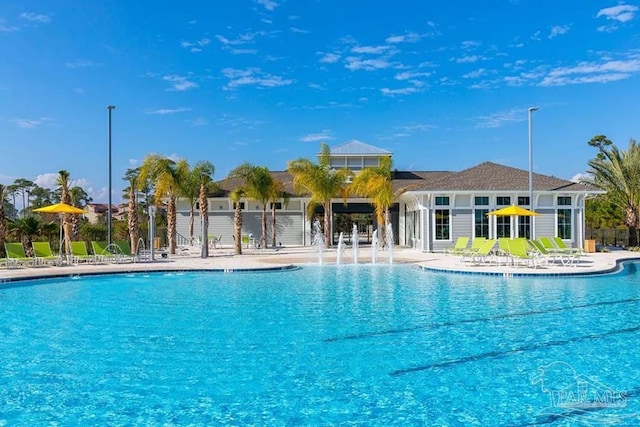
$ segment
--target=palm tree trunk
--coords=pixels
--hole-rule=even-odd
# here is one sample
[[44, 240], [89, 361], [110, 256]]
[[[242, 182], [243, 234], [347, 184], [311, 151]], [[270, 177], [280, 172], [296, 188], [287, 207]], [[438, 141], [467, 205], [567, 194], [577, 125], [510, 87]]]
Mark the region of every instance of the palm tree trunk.
[[[208, 201], [206, 191], [206, 187], [202, 184], [200, 188], [199, 201], [199, 211], [201, 219], [203, 226], [203, 232], [204, 234], [203, 239], [208, 240], [208, 230], [209, 226], [208, 215]], [[202, 257], [209, 257], [209, 249], [208, 244], [203, 244], [202, 249]]]
[[331, 211], [331, 200], [330, 200], [324, 204], [324, 228], [325, 248], [329, 248], [331, 245], [331, 216], [332, 216]]
[[276, 248], [276, 205], [275, 201], [272, 205], [272, 244], [273, 248]]
[[262, 249], [266, 249], [267, 243], [267, 220], [266, 203], [264, 203], [262, 208], [261, 229], [262, 227], [261, 245]]
[[132, 254], [138, 254], [138, 248], [139, 234], [138, 219], [137, 204], [135, 188], [131, 185], [129, 193], [128, 214], [128, 227], [130, 239], [130, 245]]
[[167, 210], [167, 230], [169, 241], [169, 253], [173, 255], [176, 253], [177, 239], [177, 235], [176, 222], [177, 218], [176, 211], [176, 196], [170, 196], [168, 205]]
[[[193, 244], [194, 238], [194, 207], [192, 204], [190, 207], [189, 225], [188, 230], [190, 244]], [[203, 240], [206, 236], [202, 236]]]
[[243, 222], [242, 213], [239, 200], [236, 204], [236, 207], [234, 213], [234, 228], [235, 254], [240, 255], [242, 254], [242, 228]]
[[64, 242], [65, 254], [69, 255], [71, 253], [70, 244], [71, 239], [72, 241], [73, 229], [71, 219], [71, 214], [63, 214], [63, 220]]

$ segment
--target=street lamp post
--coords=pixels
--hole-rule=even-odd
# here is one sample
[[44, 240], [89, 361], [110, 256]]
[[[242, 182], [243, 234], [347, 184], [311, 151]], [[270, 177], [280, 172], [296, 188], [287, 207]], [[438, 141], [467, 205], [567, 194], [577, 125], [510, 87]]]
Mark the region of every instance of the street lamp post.
[[111, 245], [112, 241], [112, 151], [111, 147], [112, 131], [112, 110], [116, 108], [114, 105], [107, 105], [108, 115], [108, 202], [107, 225], [107, 231], [108, 235], [107, 240], [107, 245]]
[[[533, 132], [532, 126], [533, 112], [539, 109], [533, 106], [528, 108], [528, 117], [529, 149], [529, 187], [530, 209], [534, 212], [534, 204], [533, 181]], [[534, 220], [533, 216], [531, 219], [530, 232], [530, 238], [533, 239], [534, 237], [534, 228], [533, 226]]]

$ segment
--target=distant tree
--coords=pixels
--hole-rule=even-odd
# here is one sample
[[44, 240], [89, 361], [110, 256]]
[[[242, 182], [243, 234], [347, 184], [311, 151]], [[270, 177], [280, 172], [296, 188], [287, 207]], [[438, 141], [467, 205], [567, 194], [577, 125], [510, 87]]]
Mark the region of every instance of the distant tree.
[[[212, 187], [213, 183], [212, 180], [215, 170], [214, 165], [208, 161], [199, 161], [193, 167], [192, 174], [195, 178], [198, 187], [199, 213], [202, 223], [203, 232], [204, 234], [203, 239], [207, 240], [208, 238], [209, 221], [208, 214], [208, 192]], [[205, 258], [209, 255], [207, 244], [203, 244], [201, 256]]]
[[603, 135], [599, 135], [589, 140], [589, 145], [597, 147], [599, 151], [594, 159], [589, 162], [589, 177], [588, 182], [606, 191], [608, 200], [623, 210], [624, 214], [624, 223], [629, 231], [628, 246], [638, 246], [638, 232], [640, 213], [640, 147], [634, 139], [630, 140], [627, 151], [621, 151]]
[[137, 192], [136, 190], [139, 184], [140, 168], [135, 168], [133, 169], [128, 169], [125, 174], [124, 180], [129, 182], [127, 222], [130, 245], [133, 254], [138, 254], [139, 230], [139, 216], [137, 204]]
[[5, 215], [5, 207], [8, 202], [9, 191], [7, 186], [0, 184], [0, 257], [5, 257], [5, 253], [4, 244], [6, 242], [7, 232], [7, 219]]
[[[27, 209], [29, 206], [29, 195], [35, 184], [34, 182], [23, 178], [19, 178], [13, 181], [15, 182], [10, 186], [10, 191], [22, 197], [22, 215], [23, 217], [27, 214]], [[14, 207], [15, 205], [15, 198], [14, 200]]]
[[[65, 170], [60, 170], [57, 179], [57, 184], [61, 192], [61, 203], [71, 204], [70, 181], [70, 173]], [[73, 231], [72, 214], [64, 213], [66, 214], [62, 214], [62, 219], [64, 235], [64, 243], [65, 253], [68, 254], [71, 252], [70, 247], [70, 242], [73, 238]]]
[[25, 254], [28, 256], [33, 256], [32, 240], [34, 236], [40, 233], [41, 229], [41, 223], [35, 216], [29, 216], [25, 217], [20, 217], [9, 223], [9, 234], [14, 236], [20, 240], [23, 244], [25, 249]]
[[331, 243], [331, 233], [332, 209], [331, 202], [333, 198], [343, 196], [346, 181], [350, 174], [346, 169], [336, 170], [330, 168], [330, 149], [324, 142], [321, 146], [321, 151], [318, 164], [303, 158], [288, 162], [287, 170], [293, 175], [293, 184], [296, 192], [309, 194], [310, 198], [307, 215], [311, 220], [318, 205], [324, 207], [324, 234], [325, 246], [329, 247]]
[[140, 171], [140, 177], [143, 181], [149, 178], [155, 188], [155, 203], [161, 203], [163, 199], [167, 199], [167, 231], [170, 254], [175, 254], [177, 243], [177, 233], [176, 224], [177, 220], [176, 201], [180, 194], [180, 176], [178, 172], [176, 162], [166, 157], [156, 154], [150, 154], [145, 157], [142, 163]]
[[242, 205], [241, 203], [244, 197], [244, 193], [242, 188], [236, 188], [230, 193], [230, 197], [234, 205], [234, 238], [235, 254], [240, 255], [242, 254], [242, 228], [243, 224], [242, 209]]

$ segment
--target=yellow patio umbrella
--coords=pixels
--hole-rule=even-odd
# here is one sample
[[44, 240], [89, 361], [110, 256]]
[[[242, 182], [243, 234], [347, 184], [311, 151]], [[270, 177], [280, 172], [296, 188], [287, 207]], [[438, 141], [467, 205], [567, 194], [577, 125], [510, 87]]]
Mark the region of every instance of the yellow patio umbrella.
[[[503, 208], [487, 213], [487, 215], [500, 216], [509, 216], [513, 217], [522, 216], [536, 216], [541, 215], [535, 212], [515, 205], [513, 205]], [[511, 223], [511, 227], [510, 234], [512, 238], [515, 234], [515, 222], [512, 217]]]
[[88, 211], [78, 208], [74, 206], [63, 203], [58, 203], [48, 206], [35, 209], [34, 208], [34, 212], [49, 213], [60, 213], [79, 214], [88, 213]]
[[68, 204], [62, 203], [57, 203], [49, 206], [38, 208], [33, 210], [34, 212], [47, 213], [60, 213], [60, 240], [59, 253], [63, 252], [62, 251], [63, 233], [63, 214], [79, 214], [88, 213], [88, 211], [76, 207]]
[[507, 207], [503, 208], [487, 213], [487, 215], [504, 216], [537, 216], [540, 214], [515, 205]]

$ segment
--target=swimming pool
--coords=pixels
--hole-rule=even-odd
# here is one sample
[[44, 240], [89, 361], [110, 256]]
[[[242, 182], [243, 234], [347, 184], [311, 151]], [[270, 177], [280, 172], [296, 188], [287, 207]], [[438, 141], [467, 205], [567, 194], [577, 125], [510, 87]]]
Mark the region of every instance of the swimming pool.
[[[162, 273], [84, 277], [6, 284], [0, 290], [0, 425], [84, 424], [247, 425], [562, 425], [603, 418], [620, 421], [622, 425], [638, 425], [640, 406], [637, 395], [640, 390], [640, 288], [635, 263], [623, 273], [598, 277], [548, 278], [504, 278], [438, 274], [407, 266], [328, 266], [267, 273]], [[583, 406], [568, 393], [575, 386], [581, 394]]]

